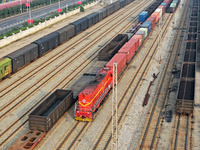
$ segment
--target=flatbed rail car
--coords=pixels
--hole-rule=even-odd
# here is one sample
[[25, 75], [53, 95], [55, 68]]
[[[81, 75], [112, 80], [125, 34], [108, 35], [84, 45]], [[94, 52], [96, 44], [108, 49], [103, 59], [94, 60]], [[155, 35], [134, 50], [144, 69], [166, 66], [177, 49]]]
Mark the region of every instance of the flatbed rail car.
[[29, 126], [30, 130], [23, 134], [10, 148], [10, 150], [23, 149], [33, 149], [37, 144], [53, 126], [64, 113], [74, 104], [73, 95], [72, 91], [66, 90], [58, 89], [54, 92], [48, 97], [34, 110], [33, 110], [29, 116]]

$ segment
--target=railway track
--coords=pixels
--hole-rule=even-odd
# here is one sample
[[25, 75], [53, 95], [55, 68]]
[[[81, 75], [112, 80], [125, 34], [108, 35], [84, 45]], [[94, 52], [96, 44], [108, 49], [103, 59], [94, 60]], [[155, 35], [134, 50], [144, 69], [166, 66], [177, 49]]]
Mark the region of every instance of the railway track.
[[176, 115], [175, 122], [175, 124], [173, 136], [171, 148], [172, 149], [176, 150], [183, 149], [187, 150], [192, 149], [192, 143], [191, 138], [192, 134], [190, 129], [192, 128], [191, 119], [192, 121], [192, 116], [190, 115], [181, 116], [180, 114], [178, 115]]
[[[150, 114], [147, 119], [146, 123], [144, 127], [144, 131], [141, 136], [140, 140], [137, 147], [139, 149], [156, 149], [158, 145], [160, 135], [161, 131], [162, 123], [164, 121], [164, 117], [162, 117], [166, 112], [165, 107], [168, 103], [168, 96], [171, 82], [173, 78], [172, 70], [177, 67], [175, 67], [177, 60], [178, 54], [180, 50], [182, 39], [183, 41], [184, 28], [186, 23], [188, 10], [189, 6], [183, 13], [183, 17], [179, 24], [172, 44], [170, 50], [170, 52], [167, 58], [164, 69], [161, 75], [157, 88], [157, 93], [155, 94], [152, 106], [150, 110]], [[188, 6], [190, 1], [186, 1], [186, 6]], [[186, 145], [189, 142], [185, 142]], [[172, 149], [176, 147], [176, 146], [173, 147]]]
[[[72, 79], [76, 77], [77, 76], [71, 77], [70, 81], [66, 81], [69, 76], [71, 75], [70, 73], [67, 77], [62, 80], [62, 82], [61, 82], [52, 89], [50, 91], [46, 96], [42, 98], [42, 100], [37, 102], [30, 108], [23, 114], [16, 120], [9, 124], [6, 129], [2, 132], [1, 132], [0, 136], [3, 142], [0, 145], [1, 146], [6, 143], [9, 138], [25, 124], [27, 123], [27, 114], [34, 109], [34, 107], [38, 104], [56, 88], [61, 87], [65, 87]], [[28, 99], [35, 91], [31, 91], [30, 94], [25, 96], [26, 97], [16, 103], [16, 99], [9, 104], [7, 102], [7, 106], [9, 106], [13, 105], [13, 106], [9, 108], [7, 107], [7, 111], [6, 109], [5, 111], [6, 107], [1, 107], [1, 119], [2, 119], [8, 116], [8, 112], [11, 113], [18, 107]], [[47, 67], [51, 63], [57, 59], [62, 57], [62, 54], [65, 52], [65, 53], [75, 46], [76, 45], [71, 45], [68, 49], [61, 54], [59, 56], [53, 57], [51, 58], [49, 62], [44, 63], [44, 66], [43, 65], [42, 68], [37, 69], [34, 71], [27, 73], [22, 79], [24, 80], [17, 80], [17, 82], [24, 82], [28, 80], [31, 76], [35, 75], [42, 71], [39, 69], [44, 69], [44, 67], [45, 65]], [[51, 75], [46, 81], [46, 82], [43, 81], [45, 77], [40, 80], [42, 86], [47, 84], [47, 80], [52, 79], [71, 62], [70, 61], [75, 61], [71, 57], [69, 60], [65, 61], [65, 63], [62, 62], [58, 71], [57, 70], [55, 74], [52, 70], [52, 74], [54, 75], [48, 74], [48, 76]], [[72, 74], [77, 74], [76, 70], [78, 70], [79, 74], [83, 69], [91, 64], [92, 60], [94, 60], [96, 56], [97, 51], [90, 56], [91, 61], [87, 62], [87, 64], [84, 64], [85, 66], [81, 68], [77, 67]], [[95, 44], [95, 43], [106, 35], [105, 33], [103, 37], [103, 35], [98, 39], [90, 45], [84, 49], [84, 50]], [[117, 18], [124, 13], [126, 12], [124, 11], [120, 11], [118, 12], [122, 12], [115, 17], [116, 18]], [[15, 131], [8, 131], [15, 126], [18, 124], [16, 128], [18, 128], [13, 130]], [[75, 57], [80, 57], [82, 54], [86, 52], [86, 51], [81, 54], [79, 50], [78, 55], [78, 56]], [[69, 46], [61, 46], [59, 47], [65, 47], [61, 49], [64, 50]], [[42, 88], [40, 87], [36, 83], [35, 86], [38, 86], [36, 89]], [[94, 31], [96, 31], [103, 27], [103, 26], [101, 26]], [[85, 37], [87, 38], [92, 35], [91, 34], [87, 34], [89, 35]], [[14, 88], [19, 88], [18, 85], [15, 85]], [[6, 94], [7, 95], [11, 93], [6, 92], [3, 90]], [[133, 5], [129, 5], [128, 8], [131, 8], [132, 6]], [[37, 73], [35, 74], [28, 74], [31, 73], [32, 73], [35, 72]], [[108, 31], [108, 32], [112, 30], [115, 26]], [[10, 86], [14, 85], [15, 84], [11, 83]], [[5, 134], [9, 136], [3, 137]], [[8, 89], [11, 91], [14, 89]], [[22, 96], [18, 96], [19, 99]], [[26, 92], [30, 90], [29, 88]], [[111, 18], [110, 21], [113, 21]], [[127, 18], [131, 16], [129, 14], [129, 16]], [[3, 96], [0, 98], [4, 98]], [[131, 24], [130, 22], [129, 26]], [[43, 82], [43, 83], [41, 82], [42, 80]], [[18, 83], [19, 85], [21, 84], [19, 83]], [[105, 26], [106, 24], [103, 25]], [[118, 25], [117, 23], [116, 26]], [[62, 83], [64, 82], [65, 84]], [[12, 107], [12, 111], [11, 110]]]
[[[125, 90], [121, 93], [121, 97], [118, 106], [119, 107], [118, 111], [120, 115], [118, 122], [121, 123], [122, 118], [123, 118], [126, 111], [134, 96], [136, 96], [135, 94], [138, 89], [143, 81], [143, 77], [145, 76], [147, 69], [148, 71], [149, 64], [150, 64], [154, 54], [156, 53], [155, 48], [159, 47], [158, 46], [158, 34], [155, 38], [154, 42], [152, 42], [151, 50], [147, 50], [147, 52], [141, 62], [142, 62], [137, 70], [132, 76], [128, 82], [129, 83], [126, 88], [125, 86], [124, 88]], [[111, 123], [112, 119], [111, 116], [111, 112], [107, 118], [106, 116], [106, 120], [107, 120], [104, 124], [104, 125], [97, 134], [93, 143], [90, 142], [86, 144], [89, 145], [89, 144], [91, 145], [83, 148], [88, 149], [105, 149], [110, 148], [111, 134]], [[85, 135], [87, 135], [86, 131], [89, 130], [89, 126], [91, 129], [91, 123], [81, 123], [81, 129], [77, 127], [78, 132], [79, 131], [75, 137], [72, 136], [68, 138], [64, 137], [62, 138], [64, 139], [61, 143], [57, 149], [65, 148], [66, 149], [79, 149], [78, 145], [83, 136], [88, 137]], [[168, 24], [166, 22], [165, 28], [167, 28]], [[107, 101], [106, 102], [105, 106], [109, 105]], [[98, 112], [98, 116], [100, 116], [99, 111]], [[127, 95], [129, 95], [129, 98], [127, 98]], [[84, 128], [85, 132], [82, 132]], [[131, 96], [128, 94], [132, 93]], [[104, 108], [99, 108], [102, 109]], [[75, 140], [70, 140], [73, 139]]]

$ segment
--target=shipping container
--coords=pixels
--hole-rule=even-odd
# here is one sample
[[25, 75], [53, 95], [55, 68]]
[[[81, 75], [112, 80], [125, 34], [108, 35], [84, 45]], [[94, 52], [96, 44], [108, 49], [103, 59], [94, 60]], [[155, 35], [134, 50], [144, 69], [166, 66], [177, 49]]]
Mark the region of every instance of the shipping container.
[[63, 115], [72, 105], [75, 101], [73, 99], [73, 95], [72, 91], [58, 89], [50, 95], [45, 101], [40, 104], [35, 110], [30, 113], [29, 118], [29, 127], [31, 130], [35, 130], [35, 129], [46, 132], [50, 130], [53, 125], [57, 122], [59, 118], [63, 116]]
[[144, 31], [145, 33], [145, 39], [147, 37], [148, 33], [148, 29], [146, 28], [140, 28], [139, 31]]
[[9, 58], [1, 58], [0, 61], [0, 80], [1, 80], [5, 77], [11, 74], [12, 72], [12, 68], [11, 59]]
[[135, 35], [141, 35], [142, 37], [142, 43], [144, 41], [145, 37], [145, 31], [138, 30]]
[[142, 24], [141, 28], [147, 28], [148, 30], [148, 34], [151, 32], [152, 28], [152, 22], [146, 21]]
[[152, 16], [150, 17], [145, 21], [150, 22], [152, 23], [152, 28], [156, 27], [155, 26], [156, 21], [156, 17]]
[[59, 33], [60, 44], [62, 44], [67, 41], [74, 36], [75, 36], [75, 26], [73, 25], [68, 25], [56, 31]]
[[159, 18], [163, 17], [162, 16], [162, 12], [163, 14], [162, 9], [163, 8], [158, 8], [154, 11], [157, 12], [159, 12]]
[[113, 69], [113, 63], [117, 63], [117, 75], [119, 76], [122, 72], [126, 66], [126, 61], [127, 63], [126, 59], [126, 55], [121, 53], [117, 53], [106, 65], [107, 68]]
[[135, 50], [136, 52], [139, 48], [139, 39], [134, 37], [133, 37], [128, 41], [130, 42], [134, 42], [135, 44]]
[[148, 12], [146, 11], [142, 11], [139, 15], [139, 22], [144, 22], [148, 17]]
[[[139, 48], [142, 44], [143, 40], [143, 35], [139, 35], [135, 34], [132, 38], [138, 39], [139, 43]], [[143, 33], [144, 33], [144, 32], [143, 31]]]
[[89, 26], [88, 18], [87, 17], [83, 17], [85, 18], [82, 18], [70, 24], [70, 25], [74, 25], [75, 27], [75, 35], [76, 35], [88, 28]]
[[55, 48], [60, 44], [59, 34], [58, 32], [54, 32], [52, 33], [51, 33], [33, 42], [34, 43], [38, 45], [38, 54], [40, 58], [42, 55], [50, 50], [54, 49]]
[[156, 19], [155, 18], [155, 23], [157, 23], [159, 19], [160, 13], [159, 12], [155, 12], [153, 13], [152, 13], [151, 17], [155, 17]]
[[126, 55], [126, 63], [129, 63], [131, 59], [135, 53], [135, 42], [134, 45], [131, 41], [130, 43], [127, 42], [119, 51], [118, 53], [122, 53]]

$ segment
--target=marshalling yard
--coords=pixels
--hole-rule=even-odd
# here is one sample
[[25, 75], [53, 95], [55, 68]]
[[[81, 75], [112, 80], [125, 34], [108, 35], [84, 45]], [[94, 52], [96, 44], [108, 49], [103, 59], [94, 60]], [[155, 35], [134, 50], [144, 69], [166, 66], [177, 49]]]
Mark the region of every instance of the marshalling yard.
[[[109, 149], [136, 150], [158, 149], [167, 150], [173, 149], [182, 150], [200, 150], [200, 119], [199, 115], [200, 111], [200, 47], [199, 36], [200, 30], [199, 26], [200, 0], [179, 0], [174, 8], [166, 2], [162, 0], [130, 0], [120, 1], [118, 8], [115, 0], [115, 10], [105, 17], [63, 42], [58, 44], [48, 51], [38, 57], [32, 62], [21, 67], [4, 78], [0, 82], [0, 149], [4, 150], [9, 149], [38, 149], [42, 150], [67, 149], [85, 150], [96, 149], [100, 150]], [[103, 76], [99, 71], [101, 68], [108, 69], [108, 61], [117, 62], [117, 79], [107, 87], [113, 86], [108, 93], [105, 87], [106, 95], [92, 113], [92, 119], [88, 121], [84, 120], [85, 116], [80, 119], [76, 116], [81, 112], [80, 105], [84, 101], [77, 98], [79, 93], [95, 79], [96, 84], [100, 82], [98, 77]], [[56, 23], [38, 31], [26, 36], [0, 48], [0, 58], [11, 56], [10, 54], [22, 48], [31, 43], [36, 44], [36, 40], [48, 35], [92, 13], [99, 12], [110, 5], [110, 1], [104, 1], [104, 4], [98, 1], [83, 12], [78, 13], [65, 18]], [[69, 99], [70, 105], [67, 109], [63, 106], [68, 104], [63, 104], [62, 110], [56, 110], [54, 106], [44, 102], [48, 97], [54, 93], [56, 89], [72, 91], [74, 95]], [[127, 38], [110, 60], [100, 60], [100, 55], [107, 45], [119, 34]], [[42, 130], [42, 125], [37, 122], [39, 120], [30, 118], [31, 115], [40, 114], [40, 111], [44, 114], [44, 109], [48, 109], [45, 113], [49, 113], [53, 108], [57, 111], [54, 116], [47, 117], [47, 124], [53, 120], [53, 124]], [[149, 10], [148, 16], [144, 19], [154, 18], [148, 31], [141, 35], [141, 39], [137, 39], [135, 35], [139, 35], [140, 28], [144, 28], [144, 23], [140, 21], [141, 12]], [[119, 54], [122, 49], [132, 49], [123, 45], [127, 43], [131, 45], [133, 41], [137, 41], [138, 45], [135, 44], [133, 53], [131, 50], [125, 53]], [[153, 7], [160, 7], [164, 3], [166, 4], [161, 13], [157, 17], [153, 16], [154, 10], [150, 13]], [[121, 67], [122, 62], [121, 57], [124, 55], [125, 65]], [[113, 68], [109, 68], [112, 73], [111, 78], [115, 77]], [[111, 52], [107, 53], [105, 51], [103, 57], [107, 57]], [[111, 61], [116, 55], [120, 55], [115, 61]], [[114, 112], [112, 104], [117, 101]], [[54, 38], [50, 43], [56, 43]], [[30, 121], [34, 121], [40, 125], [34, 124]], [[116, 118], [116, 123], [111, 121]], [[77, 26], [74, 32], [78, 32]], [[171, 4], [175, 1], [169, 0]], [[128, 56], [131, 52], [133, 56]], [[59, 39], [61, 42], [61, 35]]]

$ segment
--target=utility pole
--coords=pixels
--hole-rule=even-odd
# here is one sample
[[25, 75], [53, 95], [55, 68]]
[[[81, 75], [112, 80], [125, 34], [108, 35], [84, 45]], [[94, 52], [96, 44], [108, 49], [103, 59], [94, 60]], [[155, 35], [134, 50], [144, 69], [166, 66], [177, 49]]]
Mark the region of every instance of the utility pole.
[[118, 138], [117, 134], [118, 136], [117, 129], [118, 129], [117, 126], [118, 122], [117, 113], [117, 106], [118, 108], [117, 99], [117, 63], [113, 63], [113, 87], [112, 102], [112, 143], [111, 147], [113, 147], [110, 149], [115, 150], [119, 149], [118, 148]]

